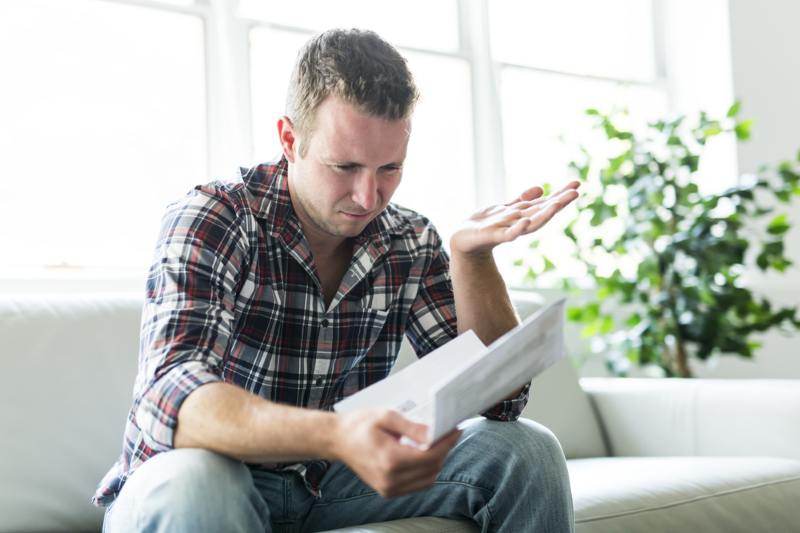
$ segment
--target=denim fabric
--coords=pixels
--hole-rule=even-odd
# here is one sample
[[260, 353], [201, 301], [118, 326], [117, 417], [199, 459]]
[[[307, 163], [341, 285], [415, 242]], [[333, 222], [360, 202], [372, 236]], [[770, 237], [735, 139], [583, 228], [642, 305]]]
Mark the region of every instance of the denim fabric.
[[106, 515], [103, 533], [148, 532], [233, 532], [310, 533], [369, 523], [421, 516], [435, 516], [456, 519], [474, 519], [486, 533], [574, 532], [573, 508], [566, 463], [559, 444], [548, 429], [529, 421], [505, 422], [474, 420], [465, 423], [463, 435], [452, 451], [434, 486], [413, 494], [391, 499], [381, 498], [344, 464], [334, 463], [321, 481], [321, 498], [315, 498], [307, 489], [301, 476], [294, 471], [280, 472], [258, 469], [205, 450], [183, 449], [160, 454], [145, 463], [130, 479]]

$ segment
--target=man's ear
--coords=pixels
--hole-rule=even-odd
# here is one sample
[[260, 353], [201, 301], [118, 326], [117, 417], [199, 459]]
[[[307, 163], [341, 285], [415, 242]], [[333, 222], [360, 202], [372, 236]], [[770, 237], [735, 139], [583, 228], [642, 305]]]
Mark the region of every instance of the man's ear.
[[295, 135], [294, 127], [290, 119], [286, 116], [282, 116], [278, 121], [277, 125], [280, 143], [284, 154], [289, 163], [295, 163], [296, 158], [298, 157], [299, 141]]

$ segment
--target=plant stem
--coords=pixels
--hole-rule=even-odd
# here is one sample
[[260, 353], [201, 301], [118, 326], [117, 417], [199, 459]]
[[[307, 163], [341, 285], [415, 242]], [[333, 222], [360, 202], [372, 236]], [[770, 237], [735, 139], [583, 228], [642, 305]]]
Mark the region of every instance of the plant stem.
[[683, 378], [691, 378], [692, 376], [691, 371], [688, 365], [687, 356], [684, 346], [684, 344], [680, 339], [676, 343], [676, 350], [675, 369], [677, 375]]

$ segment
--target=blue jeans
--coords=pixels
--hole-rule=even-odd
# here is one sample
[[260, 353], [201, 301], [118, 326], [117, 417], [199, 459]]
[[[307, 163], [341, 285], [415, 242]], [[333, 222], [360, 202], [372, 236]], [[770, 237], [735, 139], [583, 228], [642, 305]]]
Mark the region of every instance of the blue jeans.
[[308, 492], [301, 477], [295, 472], [265, 471], [208, 451], [199, 449], [179, 449], [157, 455], [139, 467], [127, 482], [105, 516], [103, 533], [144, 532], [152, 533], [223, 532], [310, 533], [369, 523], [421, 516], [435, 516], [456, 519], [472, 519], [482, 527], [482, 531], [499, 533], [564, 532], [574, 531], [572, 500], [566, 463], [560, 445], [549, 430], [531, 421], [503, 422], [473, 420], [468, 422], [459, 441], [450, 453], [443, 469], [432, 487], [413, 494], [385, 500], [343, 464], [334, 463], [321, 481], [322, 496], [318, 499]]

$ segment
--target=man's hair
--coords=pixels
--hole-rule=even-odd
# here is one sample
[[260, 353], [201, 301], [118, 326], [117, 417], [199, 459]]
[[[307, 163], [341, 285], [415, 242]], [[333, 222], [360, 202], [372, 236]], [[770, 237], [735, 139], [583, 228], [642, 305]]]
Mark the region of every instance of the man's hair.
[[285, 113], [292, 123], [300, 142], [299, 155], [304, 157], [315, 128], [317, 108], [328, 95], [335, 95], [354, 106], [360, 113], [390, 121], [410, 118], [419, 99], [419, 93], [406, 61], [395, 48], [372, 31], [333, 29], [312, 37], [299, 52], [289, 83]]

